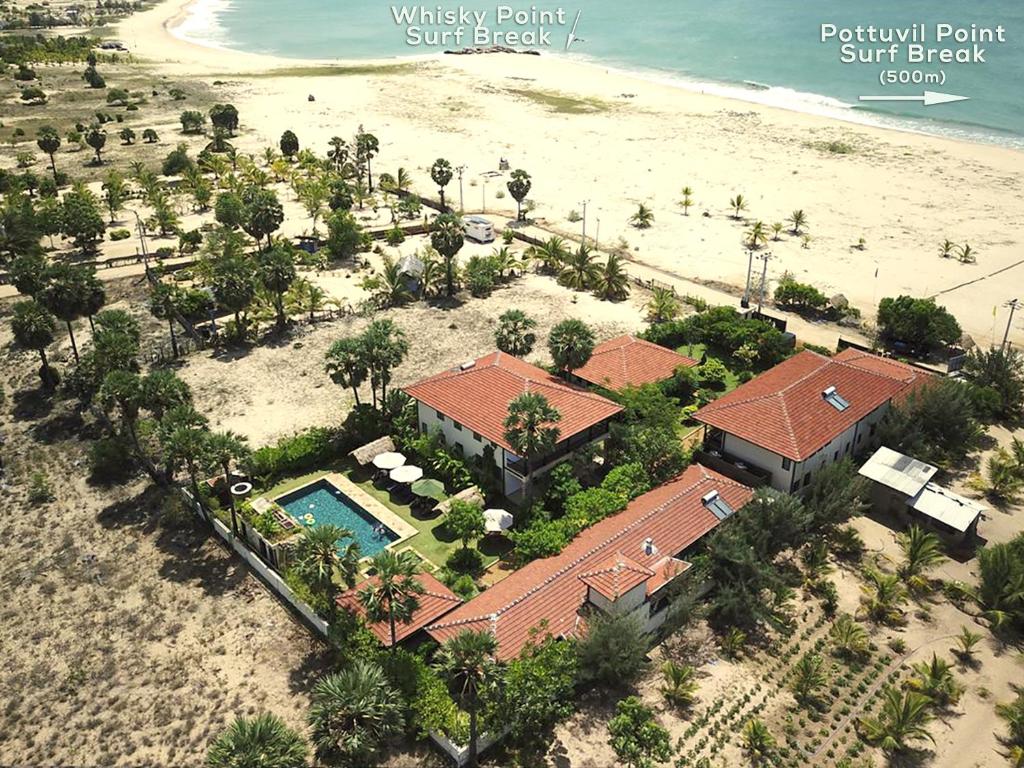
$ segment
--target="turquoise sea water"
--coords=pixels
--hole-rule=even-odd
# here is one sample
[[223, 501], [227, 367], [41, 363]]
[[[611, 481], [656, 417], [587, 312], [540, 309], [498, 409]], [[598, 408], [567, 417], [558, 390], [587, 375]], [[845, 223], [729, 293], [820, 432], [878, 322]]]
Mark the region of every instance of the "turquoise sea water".
[[[322, 480], [281, 497], [276, 500], [290, 515], [307, 527], [332, 524], [352, 531], [363, 557], [372, 556], [383, 550], [386, 546], [400, 537], [359, 506], [328, 481]], [[343, 539], [338, 542], [340, 551], [350, 539]]]
[[[855, 0], [645, 0], [631, 3], [620, 0], [569, 0], [564, 6], [548, 2], [507, 4], [515, 9], [563, 10], [565, 23], [544, 24], [552, 44], [543, 51], [580, 58], [705, 90], [795, 109], [1024, 147], [1024, 98], [1019, 84], [1024, 81], [1024, 3], [1019, 0]], [[409, 45], [406, 24], [395, 23], [393, 6], [385, 0], [199, 0], [181, 32], [188, 38], [237, 49], [301, 58], [374, 58], [428, 53], [471, 44], [472, 22], [461, 42]], [[823, 22], [848, 27], [873, 25], [881, 27], [926, 23], [930, 34], [935, 24], [1005, 28], [1006, 43], [984, 44], [986, 64], [840, 63], [838, 43], [820, 43], [819, 36]], [[927, 107], [910, 102], [859, 104], [859, 95], [921, 95], [925, 89], [971, 97], [969, 101]], [[536, 25], [495, 22], [497, 5], [470, 1], [465, 6], [443, 1], [441, 8], [486, 11], [489, 31], [528, 31]], [[903, 70], [921, 73], [910, 77], [925, 78], [945, 72], [945, 83], [879, 84], [881, 70]], [[564, 42], [578, 11], [580, 16], [576, 34], [580, 39], [566, 55]], [[426, 25], [423, 32], [453, 31], [456, 25]], [[434, 11], [440, 6], [428, 3], [422, 7]], [[411, 4], [396, 6], [414, 10], [421, 6]]]

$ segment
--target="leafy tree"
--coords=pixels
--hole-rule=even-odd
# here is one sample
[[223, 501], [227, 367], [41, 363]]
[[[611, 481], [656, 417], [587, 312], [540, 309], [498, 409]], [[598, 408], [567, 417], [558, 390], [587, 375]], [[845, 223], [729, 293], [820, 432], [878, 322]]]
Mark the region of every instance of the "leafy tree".
[[527, 172], [521, 169], [515, 169], [510, 175], [510, 179], [506, 185], [509, 192], [516, 201], [517, 205], [517, 221], [525, 221], [525, 216], [522, 204], [531, 190], [532, 184], [531, 178]]
[[856, 465], [848, 458], [819, 469], [815, 474], [803, 496], [804, 505], [811, 517], [810, 529], [818, 531], [822, 535], [829, 535], [838, 527], [851, 518], [863, 514], [867, 508], [866, 500], [869, 489], [867, 480], [858, 474]]
[[206, 764], [209, 768], [304, 768], [307, 764], [308, 748], [302, 736], [288, 726], [278, 717], [269, 713], [261, 713], [252, 718], [238, 717], [227, 730], [212, 742], [207, 755]]
[[636, 619], [627, 614], [596, 612], [589, 616], [586, 635], [578, 641], [579, 669], [585, 680], [595, 682], [610, 688], [617, 687], [635, 680], [647, 663], [648, 641]]
[[556, 324], [549, 333], [548, 348], [556, 368], [560, 371], [564, 371], [567, 375], [571, 375], [572, 371], [582, 367], [590, 360], [595, 344], [594, 332], [582, 321], [577, 319], [567, 319]]
[[327, 218], [328, 234], [326, 247], [332, 259], [341, 260], [351, 258], [361, 249], [363, 241], [362, 230], [354, 216], [346, 210], [337, 210]]
[[279, 146], [282, 154], [291, 161], [299, 151], [299, 143], [297, 137], [294, 132], [287, 130], [281, 135]]
[[61, 145], [61, 139], [56, 129], [51, 126], [47, 125], [39, 128], [37, 134], [37, 146], [49, 157], [54, 183], [59, 185], [58, 175], [55, 163], [55, 156]]
[[117, 170], [112, 170], [107, 175], [102, 185], [105, 200], [110, 216], [110, 223], [113, 224], [118, 212], [123, 209], [125, 201], [128, 195], [128, 189], [124, 177]]
[[227, 191], [218, 195], [214, 208], [216, 221], [226, 228], [233, 230], [241, 228], [246, 219], [246, 206], [240, 195], [234, 192]]
[[470, 540], [477, 539], [484, 534], [485, 521], [482, 507], [480, 503], [453, 499], [449, 510], [445, 517], [445, 527], [458, 539], [462, 541], [463, 550], [468, 548]]
[[64, 195], [61, 205], [60, 217], [62, 233], [73, 240], [75, 247], [87, 253], [93, 253], [106, 228], [95, 195], [83, 185], [77, 185]]
[[396, 622], [409, 623], [419, 606], [419, 598], [425, 591], [422, 581], [417, 578], [419, 562], [416, 556], [409, 550], [398, 552], [386, 549], [374, 556], [371, 566], [374, 576], [359, 593], [359, 599], [366, 611], [368, 620], [372, 622], [388, 621], [392, 651], [398, 647]]
[[464, 244], [464, 237], [461, 222], [458, 217], [452, 214], [442, 214], [436, 218], [431, 227], [431, 246], [444, 258], [446, 291], [449, 298], [454, 297], [455, 259], [457, 254]]
[[157, 132], [153, 128], [148, 128], [143, 130], [142, 135], [143, 141], [147, 143], [156, 143], [159, 139]]
[[132, 145], [136, 138], [136, 134], [134, 130], [128, 127], [123, 127], [119, 133], [119, 137], [125, 145]]
[[477, 763], [478, 717], [481, 705], [481, 694], [497, 675], [494, 659], [497, 649], [497, 641], [490, 632], [466, 630], [446, 641], [437, 652], [436, 660], [439, 671], [449, 679], [451, 689], [469, 715], [469, 737], [467, 766], [476, 768]]
[[188, 156], [188, 146], [184, 143], [179, 143], [174, 150], [168, 153], [161, 165], [161, 174], [165, 176], [182, 176], [187, 174], [191, 169], [195, 168], [195, 164], [192, 159]]
[[646, 706], [638, 696], [631, 696], [618, 702], [616, 706], [616, 715], [609, 723], [610, 744], [621, 762], [630, 768], [653, 768], [654, 764], [668, 761], [672, 755], [672, 744], [669, 732], [657, 723], [652, 709]]
[[774, 298], [777, 305], [784, 309], [789, 309], [799, 312], [822, 309], [827, 305], [828, 299], [823, 293], [812, 285], [801, 283], [791, 279], [787, 279], [780, 282], [775, 291]]
[[1024, 410], [1024, 358], [1018, 350], [1010, 348], [992, 347], [987, 350], [976, 348], [969, 352], [964, 365], [964, 373], [974, 385], [996, 393], [995, 408], [985, 416], [1006, 419], [1017, 418]]
[[662, 666], [663, 683], [660, 687], [660, 691], [665, 699], [671, 706], [681, 709], [687, 708], [694, 703], [699, 685], [696, 679], [696, 672], [693, 666], [668, 660]]
[[40, 254], [39, 240], [42, 234], [41, 217], [37, 212], [31, 199], [24, 195], [3, 195], [4, 199], [0, 203], [0, 262], [8, 264], [23, 257], [34, 257]]
[[530, 467], [532, 460], [545, 455], [551, 451], [557, 443], [560, 431], [557, 423], [561, 418], [560, 413], [552, 406], [544, 395], [536, 392], [526, 392], [515, 398], [508, 406], [508, 414], [503, 423], [505, 438], [525, 464], [524, 494], [529, 495]]
[[242, 194], [242, 200], [244, 204], [244, 217], [241, 225], [244, 231], [258, 242], [265, 237], [267, 241], [267, 248], [271, 247], [271, 236], [280, 226], [284, 219], [283, 208], [276, 195], [273, 191], [256, 187], [247, 187]]
[[308, 718], [318, 759], [353, 766], [371, 765], [384, 741], [401, 733], [404, 724], [403, 705], [400, 695], [387, 679], [380, 666], [364, 659], [357, 659], [339, 672], [323, 677], [313, 688]]
[[430, 175], [432, 180], [439, 188], [441, 210], [447, 210], [445, 199], [445, 188], [452, 178], [453, 174], [453, 170], [449, 161], [443, 158], [438, 158], [433, 164], [430, 169]]
[[593, 284], [595, 296], [607, 301], [617, 301], [625, 299], [629, 294], [628, 281], [628, 275], [623, 265], [622, 258], [613, 254], [608, 256], [606, 262], [600, 269]]
[[220, 128], [228, 132], [228, 136], [233, 136], [239, 125], [239, 116], [237, 108], [231, 104], [216, 104], [210, 109], [209, 114], [211, 124], [216, 128]]
[[322, 178], [312, 178], [304, 180], [297, 181], [295, 186], [296, 194], [300, 202], [306, 210], [312, 220], [312, 236], [317, 237], [317, 223], [330, 196], [330, 187]]
[[284, 297], [297, 275], [293, 253], [290, 246], [285, 244], [279, 244], [269, 249], [261, 252], [256, 257], [256, 276], [264, 288], [272, 294], [276, 315], [276, 321], [278, 329], [283, 329], [288, 321], [285, 309]]
[[12, 330], [15, 341], [20, 347], [37, 351], [40, 355], [41, 365], [39, 373], [44, 389], [50, 390], [57, 384], [57, 373], [49, 366], [45, 349], [54, 342], [56, 327], [56, 318], [40, 303], [31, 299], [26, 301], [19, 302], [14, 305], [11, 321]]
[[978, 445], [983, 431], [974, 416], [969, 391], [959, 382], [942, 378], [917, 388], [901, 403], [892, 405], [879, 425], [878, 433], [882, 444], [905, 454], [933, 464], [943, 464], [959, 461]]
[[100, 165], [103, 163], [101, 154], [106, 142], [106, 132], [98, 127], [94, 127], [88, 131], [85, 137], [86, 143], [95, 151], [95, 164]]
[[562, 267], [558, 277], [559, 282], [563, 285], [577, 291], [589, 290], [600, 280], [602, 271], [593, 252], [586, 245], [581, 245], [576, 251], [566, 254], [562, 260]]
[[536, 336], [532, 331], [537, 325], [536, 321], [525, 314], [522, 310], [510, 309], [499, 316], [499, 325], [495, 332], [495, 342], [498, 349], [514, 356], [522, 358], [530, 354], [536, 342]]
[[766, 725], [759, 719], [755, 717], [747, 720], [741, 731], [741, 745], [744, 752], [753, 765], [758, 766], [763, 765], [772, 760], [775, 752], [777, 742]]
[[646, 229], [651, 227], [654, 222], [655, 218], [653, 211], [642, 202], [635, 213], [631, 215], [629, 220], [632, 225], [638, 229]]
[[897, 688], [888, 687], [883, 690], [881, 709], [877, 717], [862, 717], [859, 722], [861, 732], [867, 741], [878, 746], [886, 753], [897, 754], [905, 751], [912, 742], [924, 740], [934, 740], [927, 730], [927, 725], [933, 718], [931, 711], [932, 702], [927, 696], [913, 691], [900, 692]]
[[956, 344], [962, 336], [962, 329], [954, 317], [943, 307], [937, 305], [933, 298], [915, 298], [905, 294], [894, 298], [890, 297], [883, 298], [879, 304], [877, 318], [878, 329], [882, 339], [888, 342], [903, 342], [920, 353], [925, 353], [940, 347]]
[[201, 112], [194, 110], [187, 110], [182, 112], [179, 119], [182, 127], [182, 132], [186, 134], [197, 134], [202, 133], [205, 124], [206, 118]]
[[362, 338], [345, 338], [334, 342], [328, 350], [326, 357], [327, 361], [325, 368], [332, 381], [339, 386], [352, 388], [356, 406], [360, 405], [358, 389], [366, 381], [369, 375], [369, 368]]

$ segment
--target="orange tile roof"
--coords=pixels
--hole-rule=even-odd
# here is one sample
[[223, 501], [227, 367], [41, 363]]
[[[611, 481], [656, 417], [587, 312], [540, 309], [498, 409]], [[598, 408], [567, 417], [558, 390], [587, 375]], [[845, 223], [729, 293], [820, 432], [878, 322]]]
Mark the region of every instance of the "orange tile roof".
[[[396, 622], [396, 638], [399, 643], [426, 626], [442, 617], [464, 602], [433, 576], [427, 573], [420, 573], [416, 577], [424, 587], [424, 593], [418, 596], [419, 607], [414, 611], [410, 623]], [[366, 611], [359, 599], [359, 592], [367, 586], [377, 582], [377, 577], [373, 576], [353, 588], [336, 597], [336, 605], [366, 619]], [[367, 622], [367, 626], [386, 648], [391, 646], [390, 623], [386, 620], [372, 623]]]
[[581, 574], [578, 577], [583, 583], [610, 600], [615, 600], [632, 589], [644, 583], [655, 574], [652, 570], [636, 562], [619, 551], [613, 555], [595, 569]]
[[652, 594], [671, 582], [674, 578], [691, 568], [692, 564], [674, 557], [666, 557], [661, 561], [651, 567], [655, 574], [647, 581], [647, 589], [648, 595]]
[[582, 367], [573, 371], [573, 375], [591, 383], [615, 391], [620, 390], [627, 386], [635, 386], [664, 380], [672, 376], [678, 368], [697, 366], [697, 361], [666, 348], [630, 335], [624, 335], [604, 342], [596, 347], [589, 361]]
[[[544, 626], [553, 636], [570, 636], [577, 632], [581, 621], [579, 610], [586, 598], [588, 585], [579, 577], [601, 569], [618, 553], [623, 553], [639, 567], [655, 573], [647, 578], [657, 578], [657, 567], [665, 558], [681, 552], [718, 525], [719, 519], [702, 504], [702, 496], [715, 489], [734, 510], [742, 507], [752, 495], [752, 489], [699, 465], [692, 465], [675, 479], [635, 499], [621, 512], [583, 531], [558, 555], [532, 562], [426, 629], [440, 643], [468, 629], [493, 633], [498, 641], [498, 658], [503, 661], [516, 657], [530, 638], [531, 630]], [[645, 552], [644, 541], [652, 538], [654, 546], [651, 555]]]
[[567, 439], [620, 412], [622, 408], [608, 399], [574, 386], [542, 369], [502, 352], [495, 352], [477, 359], [471, 365], [441, 372], [404, 388], [406, 393], [494, 443], [514, 452], [505, 438], [504, 422], [510, 402], [525, 392], [541, 393], [562, 417], [558, 423], [560, 441]]
[[[695, 419], [794, 461], [804, 461], [846, 430], [885, 403], [898, 399], [930, 377], [926, 372], [903, 363], [849, 348], [829, 359], [806, 349], [697, 411]], [[837, 393], [851, 405], [840, 412], [824, 399], [823, 391], [834, 386]]]

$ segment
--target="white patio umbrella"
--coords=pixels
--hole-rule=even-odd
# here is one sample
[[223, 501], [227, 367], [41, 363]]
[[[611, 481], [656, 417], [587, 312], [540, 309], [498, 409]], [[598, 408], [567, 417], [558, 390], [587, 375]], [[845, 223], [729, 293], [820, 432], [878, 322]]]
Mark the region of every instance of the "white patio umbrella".
[[485, 522], [485, 533], [501, 533], [511, 528], [514, 521], [513, 515], [507, 511], [502, 509], [493, 508], [485, 510], [484, 514]]
[[392, 470], [405, 464], [406, 459], [403, 454], [396, 452], [384, 452], [374, 457], [372, 461], [373, 465], [379, 469], [386, 470]]
[[423, 470], [413, 465], [404, 465], [391, 470], [389, 474], [390, 479], [397, 483], [406, 484], [410, 484], [422, 478], [423, 474]]

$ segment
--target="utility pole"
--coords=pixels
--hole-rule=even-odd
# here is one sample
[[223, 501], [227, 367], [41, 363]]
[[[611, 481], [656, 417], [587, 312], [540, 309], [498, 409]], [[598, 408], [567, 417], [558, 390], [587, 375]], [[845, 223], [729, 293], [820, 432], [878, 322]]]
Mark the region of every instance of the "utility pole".
[[590, 200], [582, 200], [581, 204], [583, 212], [582, 217], [582, 245], [586, 245], [586, 218], [587, 206]]
[[486, 214], [486, 185], [487, 181], [486, 177], [482, 177], [482, 212]]
[[757, 257], [763, 261], [763, 267], [758, 306], [758, 313], [760, 314], [762, 310], [766, 287], [767, 287], [767, 270], [768, 262], [773, 256], [771, 252], [767, 252]]
[[463, 174], [466, 169], [466, 165], [461, 165], [456, 168], [458, 174], [460, 193], [460, 213], [464, 212], [463, 187]]
[[145, 237], [145, 229], [141, 219], [137, 211], [133, 210], [132, 212], [136, 218], [138, 235], [139, 235], [141, 249], [144, 262], [144, 269], [147, 279], [150, 275], [150, 270], [148, 260], [148, 252]]
[[1006, 302], [1004, 306], [1009, 307], [1010, 311], [1001, 347], [1001, 351], [1005, 352], [1008, 341], [1008, 334], [1009, 334], [1014, 313], [1019, 304], [1019, 299], [1015, 298]]
[[597, 218], [596, 221], [595, 249], [595, 250], [599, 250], [600, 221], [600, 218]]
[[748, 249], [748, 269], [746, 282], [746, 286], [741, 303], [741, 307], [745, 309], [749, 308], [749, 304], [752, 274], [752, 262], [754, 254], [753, 249]]

